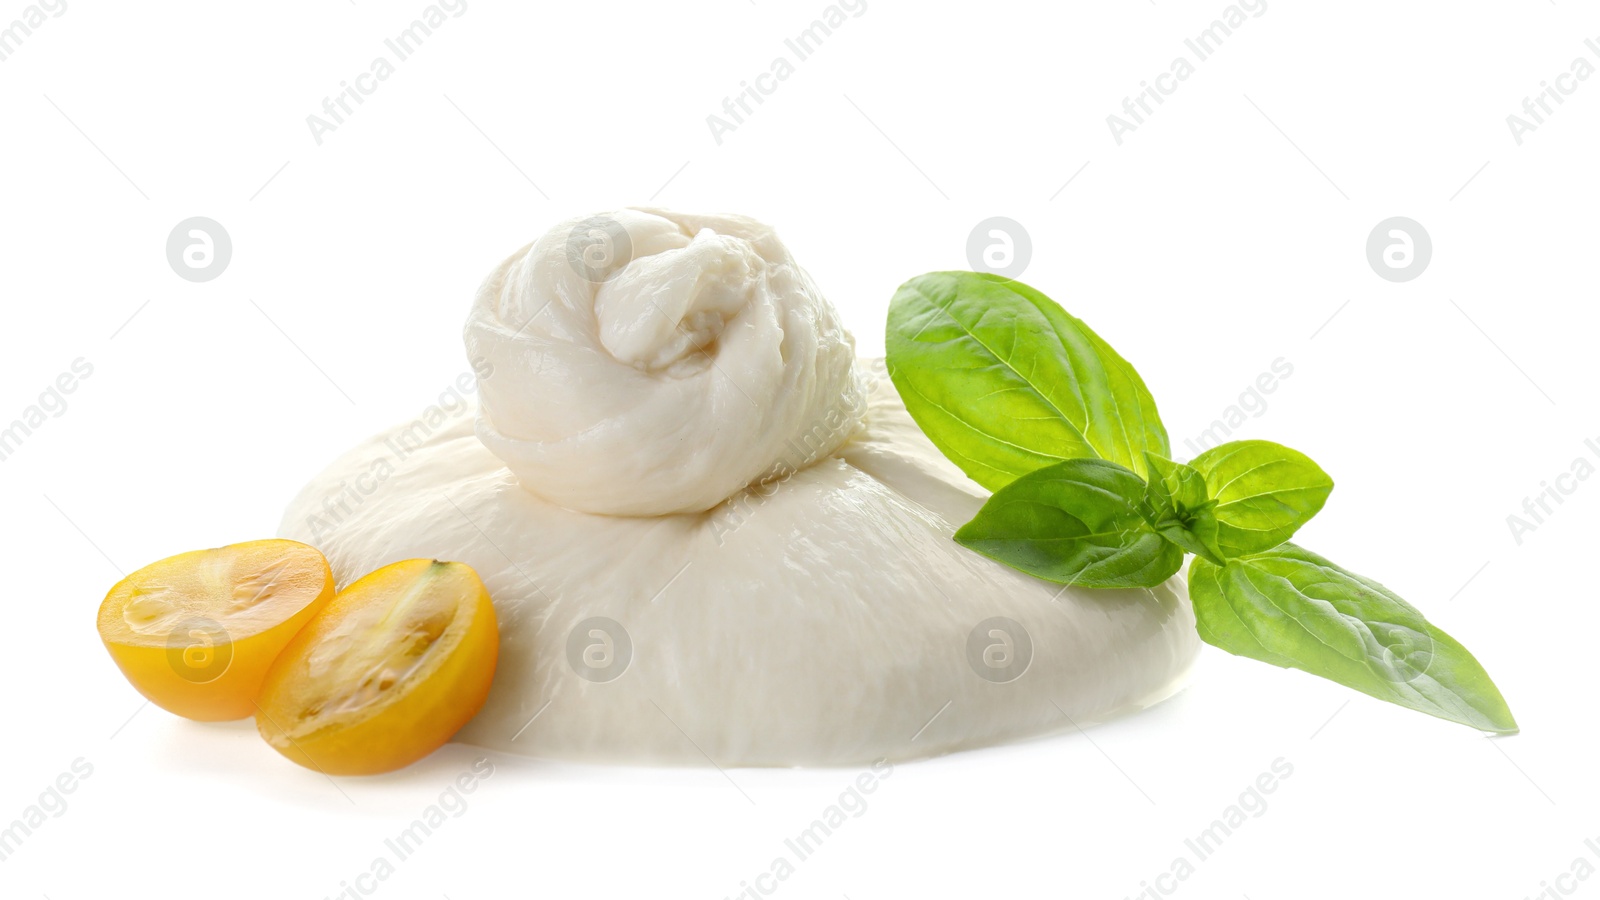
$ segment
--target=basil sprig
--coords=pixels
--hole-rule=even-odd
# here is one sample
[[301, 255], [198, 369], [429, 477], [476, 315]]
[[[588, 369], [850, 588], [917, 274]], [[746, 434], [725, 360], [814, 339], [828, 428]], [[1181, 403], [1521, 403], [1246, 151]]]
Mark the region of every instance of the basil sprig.
[[1494, 683], [1469, 652], [1392, 592], [1287, 541], [1325, 505], [1334, 481], [1305, 454], [1265, 440], [1234, 441], [1209, 449], [1186, 464], [1167, 459], [1168, 441], [1153, 399], [1133, 367], [1084, 324], [1032, 287], [993, 275], [941, 271], [903, 284], [890, 304], [887, 338], [889, 374], [916, 423], [945, 456], [994, 494], [954, 538], [963, 546], [1041, 579], [1089, 588], [1148, 588], [1178, 573], [1186, 553], [1196, 555], [1187, 576], [1200, 638], [1226, 652], [1308, 672], [1391, 702], [1490, 732], [1515, 732], [1518, 726]]
[[1071, 459], [1022, 476], [994, 494], [977, 517], [955, 533], [956, 542], [1029, 574], [1054, 582], [1098, 588], [1150, 587], [1161, 583], [1181, 569], [1184, 551], [1158, 534], [1141, 510], [1146, 484], [1137, 474], [1115, 463], [1097, 459]]
[[1218, 504], [1210, 496], [1204, 477], [1194, 468], [1147, 452], [1147, 467], [1151, 479], [1146, 487], [1144, 512], [1155, 531], [1168, 541], [1187, 552], [1220, 563], [1219, 552], [1215, 549], [1218, 526], [1214, 510]]

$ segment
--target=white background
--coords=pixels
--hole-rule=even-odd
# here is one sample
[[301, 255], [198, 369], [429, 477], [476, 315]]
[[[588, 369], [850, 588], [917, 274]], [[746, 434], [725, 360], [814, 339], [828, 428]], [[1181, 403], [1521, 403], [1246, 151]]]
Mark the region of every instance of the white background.
[[[1600, 14], [1576, 2], [1272, 4], [1249, 20], [1119, 147], [1105, 120], [1225, 8], [1216, 3], [914, 3], [871, 0], [719, 145], [705, 122], [825, 8], [822, 0], [501, 4], [470, 0], [319, 146], [305, 119], [379, 55], [424, 3], [69, 3], [0, 64], [1, 425], [82, 357], [94, 372], [0, 468], [5, 571], [0, 825], [17, 815], [80, 756], [94, 772], [0, 867], [5, 897], [179, 896], [334, 897], [481, 752], [457, 745], [396, 776], [338, 781], [287, 765], [242, 724], [198, 726], [142, 704], [99, 647], [92, 614], [118, 574], [183, 550], [272, 535], [285, 502], [318, 468], [361, 437], [419, 413], [466, 367], [459, 329], [476, 282], [500, 259], [562, 218], [637, 203], [746, 213], [773, 223], [851, 324], [863, 353], [880, 354], [886, 303], [900, 281], [930, 269], [967, 268], [967, 234], [987, 216], [1013, 217], [1032, 234], [1027, 280], [1081, 316], [1136, 364], [1158, 399], [1177, 454], [1279, 357], [1294, 371], [1236, 436], [1270, 438], [1309, 452], [1340, 485], [1300, 542], [1397, 590], [1475, 652], [1510, 700], [1524, 733], [1498, 741], [1310, 678], [1206, 650], [1186, 691], [1151, 712], [1068, 736], [901, 766], [775, 897], [1136, 896], [1277, 758], [1294, 767], [1266, 805], [1175, 889], [1180, 897], [1536, 896], [1600, 838], [1594, 766], [1597, 478], [1586, 481], [1519, 545], [1506, 520], [1600, 438], [1595, 399], [1598, 77], [1585, 82], [1519, 147], [1505, 118], [1600, 39]], [[736, 896], [855, 778], [856, 771], [630, 770], [579, 767], [493, 755], [494, 775], [373, 897]], [[235, 246], [228, 270], [203, 285], [178, 279], [163, 252], [173, 225], [197, 214], [221, 221]], [[1435, 245], [1429, 269], [1407, 284], [1379, 279], [1363, 250], [1374, 224], [1397, 214], [1422, 222]], [[1600, 899], [1600, 877], [1559, 885]], [[4, 0], [0, 26], [26, 7]]]

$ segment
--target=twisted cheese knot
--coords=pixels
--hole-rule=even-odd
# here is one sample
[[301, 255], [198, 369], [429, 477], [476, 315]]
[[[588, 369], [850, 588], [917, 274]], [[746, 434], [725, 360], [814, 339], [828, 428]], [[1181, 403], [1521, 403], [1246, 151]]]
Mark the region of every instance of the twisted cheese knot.
[[466, 327], [466, 345], [480, 372], [477, 435], [529, 490], [555, 503], [590, 513], [643, 516], [705, 511], [751, 484], [786, 475], [829, 455], [857, 429], [865, 402], [854, 364], [854, 343], [831, 307], [770, 228], [744, 217], [681, 215], [658, 210], [625, 210], [563, 223], [501, 264], [480, 288]]

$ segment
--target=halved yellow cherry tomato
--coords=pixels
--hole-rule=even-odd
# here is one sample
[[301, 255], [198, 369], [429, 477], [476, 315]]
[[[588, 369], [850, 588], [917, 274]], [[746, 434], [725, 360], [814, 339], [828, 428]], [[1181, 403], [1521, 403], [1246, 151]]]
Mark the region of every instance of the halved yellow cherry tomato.
[[475, 571], [464, 563], [414, 559], [386, 566], [348, 585], [297, 635], [271, 668], [262, 691], [256, 721], [261, 734], [277, 751], [298, 764], [330, 774], [377, 774], [410, 765], [444, 744], [479, 711], [487, 696], [498, 658], [498, 627], [489, 594]]
[[204, 722], [246, 718], [255, 712], [255, 702], [268, 669], [288, 642], [334, 595], [334, 581], [327, 561], [315, 548], [293, 541], [272, 539], [242, 543], [172, 556], [131, 573], [111, 589], [98, 611], [98, 631], [110, 654], [132, 685], [152, 702], [178, 715]]

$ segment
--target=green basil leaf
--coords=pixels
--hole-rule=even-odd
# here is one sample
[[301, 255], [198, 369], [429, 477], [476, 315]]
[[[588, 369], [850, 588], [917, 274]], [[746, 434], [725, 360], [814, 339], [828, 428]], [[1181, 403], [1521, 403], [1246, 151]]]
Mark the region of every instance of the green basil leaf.
[[1201, 639], [1228, 652], [1323, 677], [1386, 701], [1484, 730], [1505, 733], [1518, 730], [1512, 714], [1487, 673], [1467, 650], [1388, 589], [1289, 542], [1270, 551], [1218, 565], [1196, 559], [1187, 578]]
[[[1215, 550], [1207, 544], [1206, 540], [1196, 533], [1196, 525], [1184, 526], [1168, 521], [1153, 526], [1156, 533], [1166, 540], [1187, 553], [1191, 553], [1202, 559], [1220, 563], [1222, 560]], [[1201, 528], [1206, 523], [1200, 523]]]
[[995, 492], [973, 520], [957, 531], [954, 539], [963, 546], [1024, 572], [1052, 582], [1094, 588], [1154, 587], [1175, 574], [1182, 565], [1183, 551], [1155, 533], [1140, 510], [1145, 485], [1137, 475], [1122, 466], [1103, 460], [1073, 459], [1029, 473]]
[[1203, 476], [1191, 466], [1169, 460], [1157, 454], [1146, 451], [1145, 455], [1149, 474], [1147, 495], [1155, 504], [1158, 510], [1176, 515], [1188, 510], [1196, 510], [1213, 505]]
[[1065, 459], [1102, 457], [1143, 475], [1145, 450], [1168, 454], [1168, 439], [1149, 391], [1131, 365], [1085, 325], [1043, 294], [1024, 284], [995, 275], [965, 272], [938, 272], [919, 276], [901, 286], [890, 303], [886, 336], [888, 373], [912, 417], [939, 450], [978, 483], [994, 491], [1030, 472]]
[[1216, 548], [1216, 516], [1212, 513], [1217, 501], [1212, 500], [1200, 473], [1186, 465], [1146, 451], [1143, 458], [1150, 473], [1150, 483], [1144, 491], [1144, 514], [1158, 535], [1199, 557], [1221, 565], [1221, 555]]
[[1288, 540], [1304, 523], [1312, 518], [1323, 506], [1333, 487], [1333, 480], [1309, 458], [1295, 450], [1268, 441], [1250, 440], [1225, 443], [1204, 452], [1188, 463], [1203, 477], [1216, 504], [1213, 512], [1217, 525], [1215, 545], [1224, 557], [1240, 557], [1268, 550]]
[[1144, 500], [1144, 513], [1156, 532], [1183, 550], [1220, 564], [1222, 555], [1216, 548], [1217, 522], [1213, 512], [1215, 501], [1211, 500], [1203, 477], [1194, 469], [1147, 451], [1145, 455], [1149, 477]]

